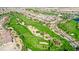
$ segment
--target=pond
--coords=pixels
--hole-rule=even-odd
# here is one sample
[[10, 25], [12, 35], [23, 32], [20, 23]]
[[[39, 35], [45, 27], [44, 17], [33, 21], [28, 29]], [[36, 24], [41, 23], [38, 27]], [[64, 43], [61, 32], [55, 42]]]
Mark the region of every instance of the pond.
[[77, 22], [79, 22], [79, 18], [74, 18], [76, 19], [72, 19], [75, 20]]

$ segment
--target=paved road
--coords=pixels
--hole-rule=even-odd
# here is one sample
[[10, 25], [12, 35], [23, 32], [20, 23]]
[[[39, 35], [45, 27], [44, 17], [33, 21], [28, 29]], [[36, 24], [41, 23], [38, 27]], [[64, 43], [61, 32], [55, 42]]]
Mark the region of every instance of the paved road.
[[65, 32], [57, 27], [57, 24], [63, 19], [59, 18], [58, 17], [58, 21], [52, 25], [53, 31], [57, 33], [58, 35], [62, 36], [68, 41], [69, 41], [72, 46], [75, 47], [79, 46], [79, 42], [76, 42], [75, 39], [70, 36]]
[[[67, 41], [68, 40], [71, 44], [71, 45], [75, 46], [73, 47], [79, 46], [79, 42], [75, 42], [74, 40], [76, 40], [70, 36], [66, 33], [57, 27], [58, 22], [60, 22], [62, 20], [60, 18], [56, 19], [58, 21], [52, 24], [54, 26], [52, 27], [54, 32], [55, 32], [59, 35], [64, 37], [64, 39], [65, 37]], [[36, 18], [41, 20], [44, 19], [42, 20], [46, 19], [44, 18], [36, 17], [36, 16], [38, 16], [34, 14], [29, 12], [25, 12], [27, 11], [23, 9], [21, 11], [20, 9], [19, 12], [23, 12], [22, 13], [33, 18], [34, 18], [35, 16]], [[16, 10], [17, 9], [12, 9], [12, 10], [17, 11], [19, 10], [18, 9]], [[8, 11], [8, 10], [6, 11], [7, 13]], [[30, 14], [32, 15], [29, 15]], [[10, 11], [10, 10], [9, 10], [9, 11]]]
[[[65, 32], [57, 27], [57, 24], [61, 21], [63, 20], [61, 18], [57, 16], [56, 20], [52, 22], [52, 27], [53, 31], [62, 37], [63, 37], [68, 41], [69, 41], [72, 46], [75, 47], [79, 46], [79, 42], [76, 42], [75, 39], [70, 36]], [[28, 14], [32, 15], [29, 17], [33, 17], [31, 18], [36, 17], [37, 19], [41, 19], [42, 21], [42, 18], [36, 16], [36, 15], [29, 12], [25, 13], [24, 14], [28, 16], [30, 15]], [[49, 17], [49, 19], [50, 19], [50, 18]]]

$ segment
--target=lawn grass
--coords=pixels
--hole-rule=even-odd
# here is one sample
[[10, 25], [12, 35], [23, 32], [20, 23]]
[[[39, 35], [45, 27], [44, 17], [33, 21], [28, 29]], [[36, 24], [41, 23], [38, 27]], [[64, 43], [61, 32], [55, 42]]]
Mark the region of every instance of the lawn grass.
[[[28, 18], [28, 17], [25, 16], [20, 13], [13, 12], [15, 13], [11, 13], [10, 16], [10, 20], [8, 24], [8, 26], [13, 28], [18, 34], [22, 40], [24, 45], [25, 45], [26, 48], [29, 48], [35, 51], [39, 51], [37, 50], [42, 51], [46, 50], [45, 51], [49, 50], [48, 47], [50, 47], [51, 52], [53, 50], [57, 51], [61, 50], [59, 51], [66, 50], [68, 51], [69, 49], [71, 51], [76, 49], [74, 48], [73, 48], [67, 40], [63, 38], [56, 34], [45, 25], [44, 25], [38, 21], [33, 21], [33, 20]], [[53, 44], [51, 40], [50, 45], [46, 45], [42, 44], [44, 45], [39, 44], [39, 42], [42, 42], [40, 41], [50, 43], [42, 38], [38, 37], [34, 35], [29, 31], [27, 27], [29, 25], [31, 25], [38, 29], [39, 31], [48, 33], [53, 39], [50, 40], [57, 39], [55, 40], [60, 40], [62, 44], [62, 46], [58, 47]], [[24, 26], [18, 23], [16, 19], [17, 18], [19, 18], [20, 21], [24, 22], [26, 26]]]
[[[48, 48], [48, 45], [45, 45], [40, 46], [39, 42], [41, 41], [44, 42], [48, 42], [46, 41], [42, 38], [34, 36], [27, 28], [17, 23], [16, 18], [15, 20], [15, 16], [11, 17], [10, 20], [9, 26], [11, 26], [18, 34], [24, 43], [25, 47], [27, 47], [31, 49], [36, 51], [37, 50], [48, 50], [47, 46]], [[43, 48], [43, 46], [47, 47], [45, 48]]]
[[[58, 27], [65, 31], [67, 33], [74, 38], [76, 38], [74, 39], [79, 41], [79, 29], [77, 29], [76, 25], [77, 27], [77, 22], [74, 20], [67, 20], [69, 21], [63, 20], [67, 22], [64, 23], [62, 22], [58, 24]], [[73, 33], [75, 35], [70, 35]]]

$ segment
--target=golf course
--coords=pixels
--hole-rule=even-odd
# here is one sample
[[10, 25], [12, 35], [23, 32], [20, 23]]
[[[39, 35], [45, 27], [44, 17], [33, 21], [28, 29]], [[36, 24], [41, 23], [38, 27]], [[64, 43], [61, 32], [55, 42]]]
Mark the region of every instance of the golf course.
[[72, 37], [75, 38], [76, 41], [79, 41], [79, 33], [78, 22], [76, 22], [76, 21], [72, 19], [73, 20], [65, 20], [59, 23], [58, 26], [58, 27], [67, 33]]
[[[14, 31], [16, 31], [19, 36], [22, 40], [25, 50], [27, 50], [27, 48], [31, 49], [33, 51], [72, 51], [76, 49], [70, 45], [70, 44], [65, 38], [61, 37], [55, 33], [50, 29], [49, 28], [49, 27], [45, 25], [41, 22], [38, 20], [33, 20], [33, 19], [26, 16], [20, 13], [16, 12], [11, 12], [4, 15], [10, 16], [9, 17], [9, 19], [5, 26], [10, 27], [12, 27]], [[79, 39], [79, 33], [78, 29], [76, 29], [75, 25], [76, 27], [76, 22], [74, 20], [64, 23], [60, 23], [59, 26], [60, 28], [67, 32], [68, 32], [68, 34], [74, 33], [73, 37], [77, 39], [78, 41]], [[50, 40], [46, 40], [42, 37], [34, 35], [28, 28], [29, 25], [34, 27], [39, 30], [40, 34], [41, 32], [43, 37], [43, 33], [47, 33], [51, 38]], [[43, 44], [40, 44], [40, 42], [43, 42]], [[47, 44], [44, 44], [45, 43]]]

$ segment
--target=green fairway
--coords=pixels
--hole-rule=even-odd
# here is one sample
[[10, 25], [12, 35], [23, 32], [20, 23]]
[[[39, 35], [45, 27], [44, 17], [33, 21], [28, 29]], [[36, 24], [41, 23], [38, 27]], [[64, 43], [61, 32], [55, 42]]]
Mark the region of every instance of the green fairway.
[[[47, 50], [59, 51], [68, 50], [66, 51], [70, 50], [71, 51], [76, 49], [74, 48], [73, 48], [67, 40], [63, 38], [56, 34], [45, 25], [44, 26], [41, 22], [32, 20], [33, 19], [29, 19], [29, 18], [25, 16], [20, 13], [13, 12], [15, 13], [10, 13], [9, 16], [10, 21], [8, 22], [8, 26], [13, 28], [17, 33], [22, 40], [25, 47], [28, 48], [32, 49], [34, 51], [39, 51], [37, 50], [42, 51], [49, 51]], [[38, 36], [33, 35], [29, 29], [26, 27], [29, 25], [34, 26], [36, 28], [41, 32], [43, 33], [44, 32], [48, 33], [52, 38], [50, 41], [44, 40], [45, 39]], [[61, 42], [61, 46], [57, 46], [55, 45], [53, 40], [59, 40]], [[39, 44], [39, 42], [44, 42], [48, 43], [48, 45], [44, 44]], [[24, 22], [26, 24], [24, 26], [20, 24], [20, 22]], [[17, 21], [17, 17], [19, 20], [20, 21]]]
[[[65, 31], [67, 33], [71, 36], [77, 40], [79, 40], [79, 29], [77, 27], [77, 22], [74, 20], [64, 20], [64, 23], [62, 22], [58, 24], [58, 27]], [[66, 22], [65, 23], [65, 21], [66, 21]]]
[[31, 48], [31, 49], [36, 51], [37, 50], [48, 50], [48, 45], [40, 45], [39, 43], [40, 41], [44, 42], [48, 42], [46, 41], [42, 38], [34, 36], [27, 28], [17, 23], [15, 16], [13, 16], [9, 19], [11, 19], [9, 25], [10, 26], [16, 31], [24, 43], [25, 47]]

